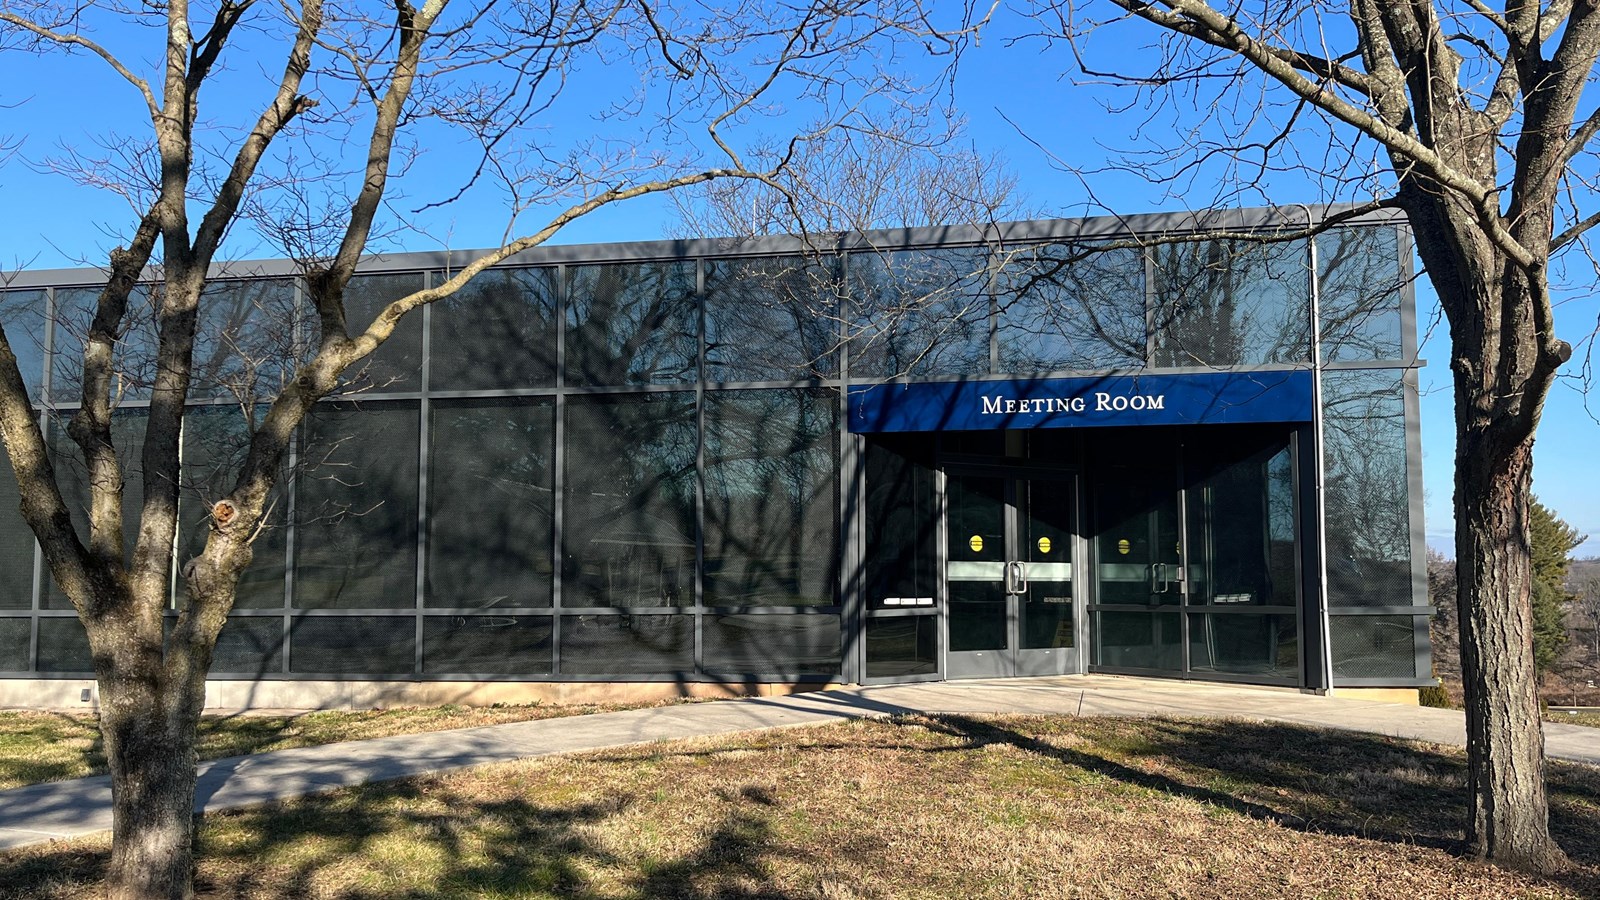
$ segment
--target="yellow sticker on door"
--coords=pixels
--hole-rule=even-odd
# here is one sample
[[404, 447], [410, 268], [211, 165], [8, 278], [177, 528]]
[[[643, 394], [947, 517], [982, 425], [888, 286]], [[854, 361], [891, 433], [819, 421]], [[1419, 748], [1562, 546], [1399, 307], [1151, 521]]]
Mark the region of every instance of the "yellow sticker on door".
[[1052, 547], [1052, 542], [1048, 536], [1038, 538], [1038, 548], [1041, 554], [1050, 554]]
[[1122, 539], [1118, 541], [1117, 546], [1118, 552], [1123, 555], [1129, 554], [1131, 550], [1131, 542], [1127, 539]]
[[969, 546], [973, 552], [981, 552], [984, 546], [983, 536], [974, 534], [969, 541]]

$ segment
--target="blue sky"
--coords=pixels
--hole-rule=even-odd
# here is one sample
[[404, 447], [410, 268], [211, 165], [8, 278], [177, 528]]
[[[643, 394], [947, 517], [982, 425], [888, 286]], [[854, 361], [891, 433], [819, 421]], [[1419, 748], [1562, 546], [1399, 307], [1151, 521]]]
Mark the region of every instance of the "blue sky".
[[[1030, 25], [1002, 9], [994, 30], [965, 59], [951, 100], [966, 122], [967, 139], [975, 149], [1004, 155], [1032, 206], [1052, 215], [1178, 210], [1207, 205], [1225, 174], [1211, 168], [1177, 191], [1153, 185], [1129, 172], [1102, 172], [1085, 178], [1068, 169], [1098, 169], [1120, 148], [1137, 147], [1149, 137], [1205, 128], [1213, 109], [1202, 99], [1168, 111], [1114, 110], [1130, 96], [1074, 72], [1067, 49], [1025, 37]], [[9, 215], [0, 218], [0, 268], [50, 268], [102, 261], [132, 221], [127, 203], [99, 188], [68, 183], [41, 164], [69, 147], [102, 154], [148, 128], [132, 90], [82, 55], [69, 59], [0, 52], [0, 135], [22, 140], [21, 152], [0, 167], [0, 182]], [[1591, 475], [1600, 429], [1585, 402], [1600, 412], [1600, 398], [1586, 398], [1569, 376], [1550, 395], [1536, 449], [1535, 491], [1548, 506], [1591, 538], [1577, 553], [1600, 556], [1600, 479]], [[1447, 335], [1442, 325], [1425, 334], [1422, 409], [1427, 522], [1430, 545], [1451, 551], [1451, 473], [1453, 442]], [[551, 144], [600, 132], [623, 142], [648, 140], [637, 125], [595, 119], [596, 108], [644, 85], [623, 66], [587, 66], [574, 74], [544, 133]], [[447, 206], [411, 215], [421, 230], [395, 238], [391, 247], [411, 250], [482, 247], [497, 243], [505, 226], [503, 198], [480, 189]], [[622, 205], [572, 224], [555, 240], [565, 243], [654, 239], [664, 236], [675, 222], [670, 206], [658, 199]], [[438, 174], [457, 168], [466, 148], [447, 136], [430, 136], [406, 188], [418, 202], [439, 196]], [[259, 60], [235, 61], [202, 110], [222, 120], [235, 100], [261, 97], [261, 73], [278, 65], [264, 53]], [[1148, 58], [1149, 31], [1132, 26], [1096, 34], [1091, 59], [1120, 62]], [[1595, 328], [1597, 304], [1584, 288], [1591, 277], [1567, 288], [1570, 299], [1558, 308], [1558, 329], [1575, 344]], [[1312, 179], [1290, 172], [1268, 176], [1255, 200], [1242, 196], [1238, 202], [1314, 203], [1325, 197]], [[105, 36], [134, 61], [154, 55], [123, 30]], [[1437, 317], [1433, 294], [1424, 283], [1418, 289], [1419, 320], [1425, 326]], [[230, 249], [234, 258], [273, 255], [274, 249], [243, 239]], [[1324, 140], [1308, 132], [1306, 147], [1320, 150]], [[1575, 375], [1585, 349], [1582, 345], [1568, 375]]]

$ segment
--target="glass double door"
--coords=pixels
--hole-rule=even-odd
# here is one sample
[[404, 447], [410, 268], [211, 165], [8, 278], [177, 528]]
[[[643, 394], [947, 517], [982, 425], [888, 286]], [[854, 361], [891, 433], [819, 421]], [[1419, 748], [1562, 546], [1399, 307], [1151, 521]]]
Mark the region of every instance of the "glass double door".
[[1242, 430], [1228, 433], [1232, 440], [1154, 450], [1131, 448], [1117, 456], [1119, 464], [1099, 469], [1091, 497], [1090, 566], [1095, 598], [1089, 608], [1094, 638], [1091, 663], [1097, 670], [1166, 673], [1283, 684], [1297, 684], [1300, 673], [1295, 485], [1291, 450], [1285, 435]]
[[947, 678], [963, 678], [1058, 674], [1077, 671], [1073, 551], [1073, 527], [1076, 505], [1075, 474], [1060, 471], [1019, 473], [989, 469], [946, 469]]

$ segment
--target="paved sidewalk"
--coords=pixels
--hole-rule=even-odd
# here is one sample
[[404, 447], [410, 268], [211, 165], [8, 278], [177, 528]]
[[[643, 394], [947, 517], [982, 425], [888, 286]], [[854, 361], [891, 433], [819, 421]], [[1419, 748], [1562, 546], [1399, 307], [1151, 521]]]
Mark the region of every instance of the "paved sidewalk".
[[[426, 733], [311, 747], [220, 760], [201, 764], [195, 809], [217, 811], [329, 791], [346, 786], [440, 772], [487, 763], [688, 738], [907, 713], [1003, 713], [1132, 716], [1155, 715], [1218, 717], [1285, 722], [1460, 745], [1465, 742], [1463, 716], [1459, 712], [1308, 695], [1290, 690], [1107, 676], [1073, 676], [1054, 678], [934, 683], [855, 688], [778, 697], [720, 701]], [[111, 823], [109, 778], [103, 776], [0, 791], [0, 849], [109, 830]], [[1550, 723], [1546, 727], [1547, 752], [1552, 757], [1600, 766], [1600, 729]]]

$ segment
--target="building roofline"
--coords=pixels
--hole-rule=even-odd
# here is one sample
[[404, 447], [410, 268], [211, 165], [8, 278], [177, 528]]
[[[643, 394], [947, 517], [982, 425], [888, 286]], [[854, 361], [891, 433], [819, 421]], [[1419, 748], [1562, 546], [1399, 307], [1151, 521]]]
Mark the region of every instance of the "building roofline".
[[[682, 239], [582, 244], [546, 244], [513, 256], [502, 265], [514, 266], [609, 263], [708, 257], [741, 257], [870, 249], [879, 251], [946, 246], [970, 246], [991, 243], [1023, 243], [1053, 240], [1113, 239], [1132, 235], [1296, 227], [1356, 208], [1356, 203], [1326, 203], [1179, 212], [1135, 214], [888, 229], [856, 233]], [[364, 256], [357, 270], [363, 274], [460, 268], [489, 249], [424, 251]], [[2, 285], [9, 290], [102, 283], [108, 272], [98, 267], [19, 271]], [[214, 263], [211, 278], [289, 277], [300, 274], [300, 268], [288, 258], [275, 258]], [[1403, 212], [1383, 208], [1352, 219], [1344, 224], [1369, 225], [1404, 222]]]

